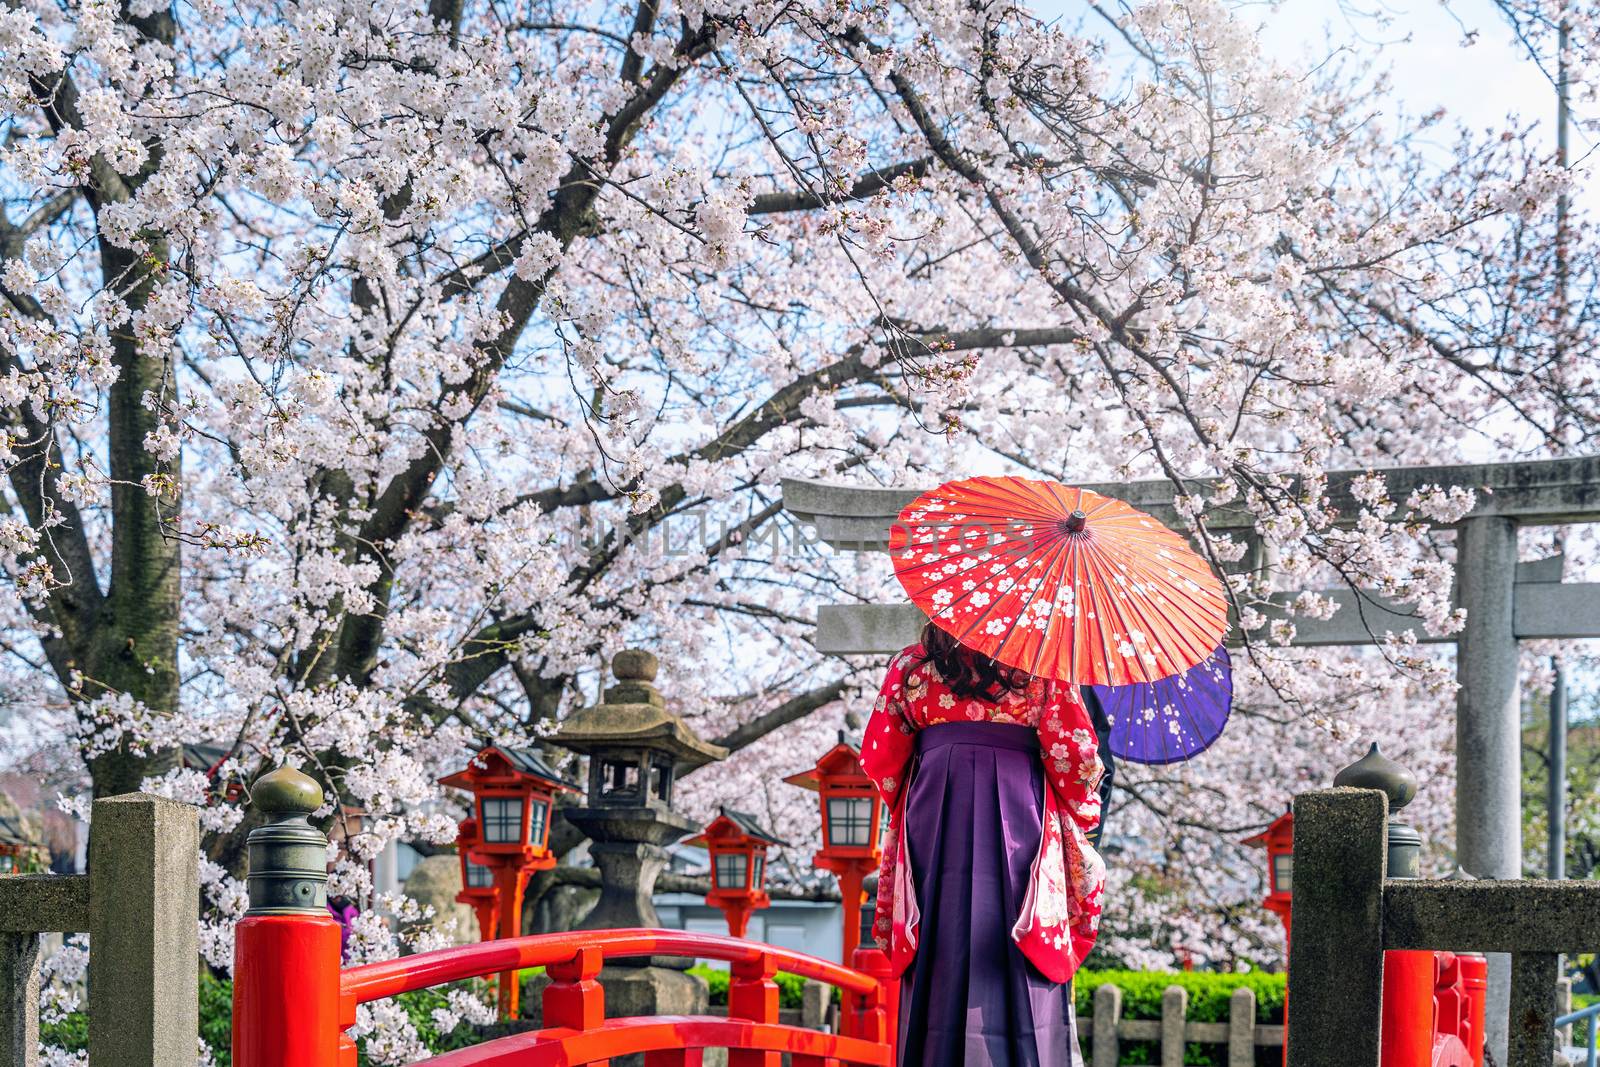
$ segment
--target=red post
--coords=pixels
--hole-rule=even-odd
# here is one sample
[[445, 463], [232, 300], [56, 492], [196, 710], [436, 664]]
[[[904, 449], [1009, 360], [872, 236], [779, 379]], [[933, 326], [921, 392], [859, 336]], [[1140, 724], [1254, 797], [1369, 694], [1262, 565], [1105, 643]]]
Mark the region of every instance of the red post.
[[[747, 1020], [758, 1023], [775, 1024], [779, 1022], [779, 990], [773, 978], [776, 972], [776, 961], [768, 953], [761, 953], [752, 960], [732, 962], [729, 992], [728, 1017]], [[728, 1067], [778, 1067], [782, 1057], [778, 1052], [730, 1049], [728, 1053]]]
[[[528, 873], [517, 858], [492, 857], [495, 861], [493, 868], [499, 914], [497, 920], [497, 933], [499, 937], [515, 937], [520, 935], [521, 911]], [[519, 1017], [520, 990], [515, 969], [500, 973], [498, 980], [498, 1003], [500, 1019], [511, 1019]]]
[[587, 947], [577, 951], [570, 961], [548, 965], [546, 972], [551, 981], [543, 993], [542, 1004], [543, 1025], [547, 1028], [566, 1028], [581, 1032], [599, 1026], [604, 1020], [604, 990], [597, 978], [604, 964], [603, 951], [597, 947]]
[[877, 989], [867, 996], [846, 995], [841, 1028], [845, 1035], [895, 1046], [898, 1039], [898, 1005], [899, 983], [892, 975], [889, 960], [883, 951], [875, 947], [855, 949], [850, 958], [852, 968], [878, 980]]
[[479, 941], [493, 940], [496, 936], [496, 918], [497, 904], [494, 899], [485, 900], [477, 899], [472, 904], [480, 934]]
[[716, 904], [724, 913], [730, 937], [743, 938], [747, 935], [748, 924], [754, 909], [752, 904], [746, 901], [717, 900]]
[[867, 872], [861, 865], [846, 861], [835, 866], [842, 896], [844, 926], [842, 940], [842, 960], [853, 960], [860, 942], [861, 912], [864, 895], [862, 885]]
[[1380, 1035], [1381, 1061], [1384, 1067], [1431, 1067], [1435, 1026], [1436, 957], [1434, 952], [1426, 950], [1390, 950], [1384, 954], [1383, 992]]
[[238, 1067], [340, 1067], [339, 981], [340, 961], [340, 926], [325, 910], [322, 915], [247, 915], [236, 925], [233, 996], [233, 1063]]
[[[604, 952], [598, 947], [586, 947], [578, 950], [570, 960], [548, 965], [546, 972], [551, 981], [544, 991], [542, 999], [542, 1021], [545, 1028], [565, 1028], [581, 1032], [600, 1026], [605, 1018], [604, 992], [598, 977], [604, 963]], [[609, 1060], [591, 1061], [591, 1067], [607, 1067]]]

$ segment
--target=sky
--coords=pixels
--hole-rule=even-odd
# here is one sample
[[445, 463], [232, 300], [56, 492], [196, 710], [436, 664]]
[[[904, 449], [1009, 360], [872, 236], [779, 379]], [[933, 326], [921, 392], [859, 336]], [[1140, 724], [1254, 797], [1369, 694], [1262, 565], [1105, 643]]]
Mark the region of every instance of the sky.
[[[1478, 128], [1504, 128], [1509, 114], [1526, 123], [1537, 123], [1540, 135], [1553, 153], [1555, 146], [1555, 92], [1551, 80], [1531, 59], [1492, 0], [1266, 0], [1239, 5], [1240, 16], [1261, 25], [1265, 47], [1287, 61], [1302, 55], [1310, 67], [1341, 48], [1372, 59], [1375, 71], [1388, 71], [1398, 105], [1420, 115], [1441, 106], [1456, 120]], [[1104, 21], [1090, 13], [1091, 0], [1034, 0], [1033, 9], [1047, 20], [1057, 18], [1096, 34]], [[1572, 149], [1575, 160], [1593, 143], [1577, 125], [1590, 116], [1575, 108]], [[1102, 0], [1103, 8], [1117, 10], [1116, 0]], [[1591, 192], [1589, 206], [1600, 206]]]
[[[1374, 0], [1348, 5], [1332, 0], [1283, 0], [1278, 4], [1243, 9], [1264, 27], [1264, 41], [1273, 48], [1314, 57], [1324, 55], [1332, 48], [1348, 47], [1362, 54], [1373, 54], [1391, 76], [1396, 96], [1418, 114], [1442, 105], [1456, 119], [1476, 127], [1504, 126], [1508, 113], [1537, 124], [1553, 153], [1555, 145], [1555, 92], [1549, 76], [1533, 62], [1492, 0]], [[1384, 11], [1385, 26], [1375, 17], [1346, 13], [1352, 7]], [[1581, 155], [1588, 142], [1574, 130], [1573, 157]], [[1575, 111], [1576, 120], [1587, 117]]]

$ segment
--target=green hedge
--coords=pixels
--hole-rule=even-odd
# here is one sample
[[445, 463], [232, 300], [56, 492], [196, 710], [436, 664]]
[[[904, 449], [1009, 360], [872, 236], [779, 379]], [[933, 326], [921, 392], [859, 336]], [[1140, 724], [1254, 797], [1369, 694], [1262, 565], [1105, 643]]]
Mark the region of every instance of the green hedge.
[[[728, 970], [706, 965], [692, 967], [689, 973], [699, 976], [707, 983], [709, 994], [709, 1005], [727, 1007], [730, 974]], [[779, 988], [780, 1008], [797, 1010], [801, 1008], [805, 979], [796, 975], [780, 972], [773, 977]], [[839, 990], [835, 987], [832, 991], [834, 1003], [839, 1002]]]
[[[1178, 985], [1189, 993], [1188, 1020], [1198, 1022], [1227, 1022], [1230, 998], [1235, 989], [1248, 986], [1257, 994], [1256, 1023], [1261, 1024], [1282, 1024], [1283, 1018], [1285, 975], [1256, 972], [1241, 974], [1220, 974], [1201, 972], [1140, 972], [1115, 970], [1097, 971], [1085, 970], [1078, 973], [1074, 985], [1076, 1011], [1080, 1017], [1091, 1015], [1094, 990], [1105, 983], [1120, 987], [1123, 993], [1123, 1020], [1160, 1020], [1162, 992], [1169, 986]], [[1192, 1067], [1222, 1067], [1226, 1062], [1226, 1046], [1215, 1044], [1188, 1043], [1183, 1063]], [[1118, 1064], [1131, 1065], [1159, 1063], [1160, 1053], [1155, 1042], [1122, 1041]], [[1281, 1065], [1281, 1053], [1274, 1047], [1257, 1047], [1257, 1063], [1264, 1067]], [[1081, 1031], [1080, 1038], [1086, 1042], [1090, 1034]]]

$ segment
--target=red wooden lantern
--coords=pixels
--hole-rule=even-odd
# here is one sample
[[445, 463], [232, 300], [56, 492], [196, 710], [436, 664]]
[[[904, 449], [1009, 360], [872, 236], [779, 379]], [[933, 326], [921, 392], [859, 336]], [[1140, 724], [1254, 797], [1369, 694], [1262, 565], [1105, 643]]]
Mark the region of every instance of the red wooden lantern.
[[818, 792], [823, 826], [823, 847], [814, 855], [814, 866], [835, 873], [839, 880], [844, 908], [843, 959], [850, 960], [860, 940], [863, 878], [879, 866], [884, 807], [876, 788], [860, 766], [858, 749], [842, 731], [837, 744], [820, 758], [814, 768], [786, 778], [785, 782]]
[[1268, 856], [1269, 892], [1262, 905], [1280, 917], [1286, 933], [1286, 958], [1291, 925], [1293, 854], [1293, 815], [1291, 810], [1278, 817], [1263, 832], [1240, 842], [1245, 845], [1265, 847]]
[[[440, 779], [440, 784], [472, 792], [475, 832], [462, 852], [463, 897], [472, 892], [471, 879], [482, 877], [472, 869], [480, 865], [492, 871], [493, 903], [497, 912], [492, 932], [500, 937], [519, 937], [523, 896], [530, 873], [555, 866], [556, 858], [548, 849], [549, 826], [555, 796], [562, 791], [581, 792], [580, 787], [562, 777], [535, 752], [490, 745], [477, 752], [465, 769]], [[500, 975], [499, 1009], [502, 1018], [516, 1017], [519, 995], [514, 971]], [[489, 934], [483, 924], [484, 911], [478, 911], [481, 935]]]
[[723, 910], [731, 937], [745, 937], [752, 910], [768, 908], [771, 900], [765, 890], [768, 846], [788, 844], [764, 829], [749, 815], [723, 806], [718, 816], [709, 823], [702, 834], [685, 843], [706, 848], [710, 856], [712, 886], [706, 897], [707, 903]]
[[466, 904], [473, 908], [477, 920], [481, 941], [494, 939], [495, 933], [496, 892], [494, 886], [494, 873], [492, 868], [473, 859], [470, 852], [479, 845], [476, 819], [466, 818], [459, 823], [456, 843], [461, 870], [462, 890], [455, 898], [458, 903]]

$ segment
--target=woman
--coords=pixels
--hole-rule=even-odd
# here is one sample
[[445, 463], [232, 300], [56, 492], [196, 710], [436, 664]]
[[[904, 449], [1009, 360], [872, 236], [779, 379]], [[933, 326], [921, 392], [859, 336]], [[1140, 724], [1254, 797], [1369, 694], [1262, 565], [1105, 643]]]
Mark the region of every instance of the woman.
[[862, 763], [893, 812], [880, 877], [874, 933], [902, 975], [899, 1046], [900, 1065], [1031, 1065], [1063, 1067], [1078, 1060], [1070, 979], [1094, 943], [1105, 871], [1089, 839], [1100, 819], [1102, 770], [1091, 716], [1073, 686], [1054, 684], [995, 663], [929, 624], [920, 642], [893, 659], [863, 740]]
[[333, 896], [326, 902], [327, 909], [340, 927], [341, 959], [348, 962], [349, 956], [349, 942], [353, 929], [354, 920], [359, 916], [359, 910], [349, 898], [341, 896]]

